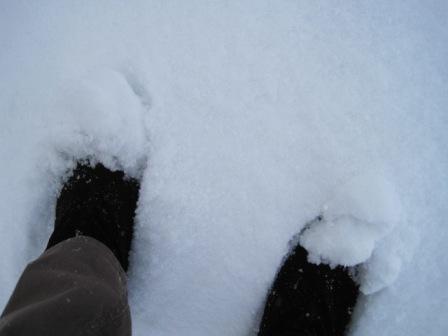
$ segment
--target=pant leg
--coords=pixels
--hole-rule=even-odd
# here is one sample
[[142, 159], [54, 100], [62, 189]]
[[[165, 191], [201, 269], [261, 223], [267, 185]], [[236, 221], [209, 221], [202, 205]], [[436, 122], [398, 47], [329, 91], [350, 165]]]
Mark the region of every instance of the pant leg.
[[64, 241], [47, 250], [36, 260], [28, 265], [21, 276], [15, 289], [0, 319], [0, 336], [10, 335], [39, 336], [103, 335], [112, 336], [126, 336], [131, 335], [131, 320], [127, 297], [126, 275], [115, 257], [107, 247], [95, 239], [84, 236], [79, 236]]

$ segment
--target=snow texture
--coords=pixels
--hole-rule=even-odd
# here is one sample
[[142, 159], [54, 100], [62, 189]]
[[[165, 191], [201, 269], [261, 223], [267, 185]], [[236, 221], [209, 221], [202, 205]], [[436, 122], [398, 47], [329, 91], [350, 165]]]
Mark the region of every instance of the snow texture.
[[16, 1], [0, 1], [0, 238], [0, 306], [7, 301], [25, 264], [41, 253], [52, 229], [56, 199], [64, 178], [78, 159], [89, 157], [142, 180], [129, 282], [134, 335], [254, 336], [268, 289], [295, 236], [308, 249], [311, 262], [350, 265], [363, 291], [351, 329], [351, 335], [430, 335], [443, 335], [448, 329], [448, 258], [446, 219], [448, 194], [448, 94], [448, 6], [446, 1], [242, 1], [104, 1]]

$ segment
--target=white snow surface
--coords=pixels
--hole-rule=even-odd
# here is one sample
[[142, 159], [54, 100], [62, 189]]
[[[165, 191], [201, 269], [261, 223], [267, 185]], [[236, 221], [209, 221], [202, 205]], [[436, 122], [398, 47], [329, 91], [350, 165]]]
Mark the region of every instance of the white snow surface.
[[350, 333], [358, 335], [423, 335], [444, 335], [448, 330], [448, 258], [448, 231], [446, 227], [448, 192], [448, 61], [448, 3], [444, 1], [204, 1], [102, 1], [0, 1], [0, 293], [0, 306], [5, 305], [24, 266], [43, 251], [52, 228], [56, 198], [67, 172], [78, 159], [89, 157], [142, 180], [129, 278], [129, 289], [134, 335], [204, 335], [255, 336], [266, 294], [293, 238], [305, 228], [299, 239], [310, 253], [310, 262], [348, 265], [355, 268], [362, 291]]

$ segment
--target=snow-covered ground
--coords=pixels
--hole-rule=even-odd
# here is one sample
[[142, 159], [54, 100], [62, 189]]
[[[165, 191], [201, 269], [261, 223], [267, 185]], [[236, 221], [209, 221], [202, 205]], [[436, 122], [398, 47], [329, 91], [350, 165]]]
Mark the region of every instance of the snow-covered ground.
[[51, 231], [55, 202], [62, 177], [75, 158], [91, 156], [143, 179], [130, 277], [130, 296], [135, 335], [251, 336], [256, 334], [257, 322], [269, 287], [294, 235], [320, 214], [323, 218], [298, 238], [311, 253], [312, 261], [356, 266], [363, 291], [352, 328], [352, 335], [442, 335], [448, 332], [448, 252], [446, 220], [448, 216], [448, 1], [261, 1], [138, 0], [122, 1], [4, 1], [0, 2], [0, 307], [6, 302], [25, 264], [40, 254]]

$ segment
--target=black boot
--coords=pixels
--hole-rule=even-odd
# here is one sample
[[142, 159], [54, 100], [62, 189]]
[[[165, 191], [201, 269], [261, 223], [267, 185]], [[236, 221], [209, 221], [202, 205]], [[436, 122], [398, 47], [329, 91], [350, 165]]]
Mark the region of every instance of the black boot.
[[351, 315], [359, 293], [358, 287], [348, 273], [347, 269], [340, 267], [332, 269], [327, 265], [322, 264], [318, 265], [312, 264], [307, 261], [307, 252], [302, 246], [298, 245], [287, 259], [280, 270], [268, 296], [258, 336], [297, 336], [344, 335], [351, 318]]
[[111, 172], [100, 163], [93, 167], [79, 162], [72, 175], [64, 185], [57, 201], [55, 227], [48, 243], [47, 249], [64, 240], [79, 235], [83, 235], [92, 237], [103, 243], [113, 252], [125, 271], [127, 271], [129, 252], [133, 235], [133, 224], [139, 189], [139, 181], [126, 177], [122, 171]]

